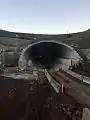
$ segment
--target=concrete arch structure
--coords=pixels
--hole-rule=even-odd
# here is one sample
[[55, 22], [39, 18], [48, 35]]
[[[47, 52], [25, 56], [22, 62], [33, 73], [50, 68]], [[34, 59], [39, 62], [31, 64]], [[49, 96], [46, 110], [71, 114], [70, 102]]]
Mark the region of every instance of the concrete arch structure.
[[[18, 64], [20, 69], [22, 70], [26, 69], [28, 61], [31, 60], [32, 63], [41, 64], [45, 64], [43, 65], [47, 66], [51, 64], [56, 62], [55, 61], [58, 59], [71, 60], [71, 59], [80, 60], [81, 58], [79, 54], [71, 47], [65, 44], [58, 41], [52, 40], [44, 40], [40, 41], [34, 42], [29, 45], [24, 49], [23, 50], [20, 56]], [[68, 64], [68, 63], [69, 62], [65, 63]]]

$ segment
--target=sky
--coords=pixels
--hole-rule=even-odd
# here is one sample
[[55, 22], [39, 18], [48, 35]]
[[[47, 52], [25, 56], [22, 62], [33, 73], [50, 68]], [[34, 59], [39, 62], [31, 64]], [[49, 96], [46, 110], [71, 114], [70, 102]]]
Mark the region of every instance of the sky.
[[83, 31], [89, 29], [90, 29], [90, 0], [0, 0], [0, 29], [16, 32], [32, 33], [47, 34], [54, 34], [71, 33]]

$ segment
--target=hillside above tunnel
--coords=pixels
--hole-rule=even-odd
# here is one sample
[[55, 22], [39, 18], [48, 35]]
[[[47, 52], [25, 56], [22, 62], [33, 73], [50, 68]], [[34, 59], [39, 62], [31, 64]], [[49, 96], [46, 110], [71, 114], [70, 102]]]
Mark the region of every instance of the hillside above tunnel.
[[[90, 48], [90, 29], [89, 29], [86, 31], [76, 33], [64, 34], [59, 34], [55, 35], [51, 34], [53, 35], [45, 34], [39, 34], [27, 33], [23, 33], [11, 32], [3, 30], [0, 30], [0, 44], [6, 44], [6, 42], [6, 40], [8, 45], [14, 44], [11, 42], [10, 44], [10, 41], [8, 41], [7, 38], [14, 38], [14, 40], [13, 39], [11, 40], [15, 42], [16, 41], [17, 41], [21, 43], [22, 42], [24, 44], [25, 44], [25, 39], [27, 43], [27, 40], [36, 40], [34, 39], [39, 40], [44, 40], [42, 39], [47, 40], [52, 40], [52, 39], [63, 42], [69, 45], [76, 46], [78, 46], [80, 48]], [[2, 42], [2, 40], [3, 36], [4, 38]], [[18, 41], [20, 40], [21, 38], [21, 41]], [[23, 42], [24, 41], [24, 43]]]

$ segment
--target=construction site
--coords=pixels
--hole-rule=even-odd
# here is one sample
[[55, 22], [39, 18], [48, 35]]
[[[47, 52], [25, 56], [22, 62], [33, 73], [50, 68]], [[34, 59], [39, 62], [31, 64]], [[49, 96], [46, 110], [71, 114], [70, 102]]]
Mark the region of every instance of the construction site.
[[[89, 110], [90, 106], [90, 83], [89, 72], [90, 68], [89, 65], [90, 65], [86, 59], [83, 59], [82, 54], [78, 53], [74, 48], [65, 44], [61, 42], [58, 42], [54, 40], [44, 40], [40, 41], [36, 41], [26, 46], [22, 51], [17, 62], [17, 66], [6, 66], [2, 61], [1, 63], [0, 84], [0, 119], [3, 120], [9, 119], [10, 120], [89, 120], [90, 116]], [[1, 60], [3, 61], [3, 54], [2, 53]]]

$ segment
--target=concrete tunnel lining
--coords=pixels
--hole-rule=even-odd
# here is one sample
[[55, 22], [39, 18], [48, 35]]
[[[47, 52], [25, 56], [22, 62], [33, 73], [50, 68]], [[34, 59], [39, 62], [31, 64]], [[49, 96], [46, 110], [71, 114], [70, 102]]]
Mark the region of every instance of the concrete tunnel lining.
[[71, 47], [65, 44], [58, 41], [52, 40], [43, 40], [41, 41], [37, 41], [39, 42], [32, 43], [25, 48], [22, 52], [19, 59], [19, 68], [22, 70], [26, 69], [28, 61], [30, 60], [34, 63], [36, 62], [38, 64], [42, 64], [46, 65], [47, 62], [49, 65], [55, 62], [55, 60], [60, 59], [81, 59], [80, 55]]

